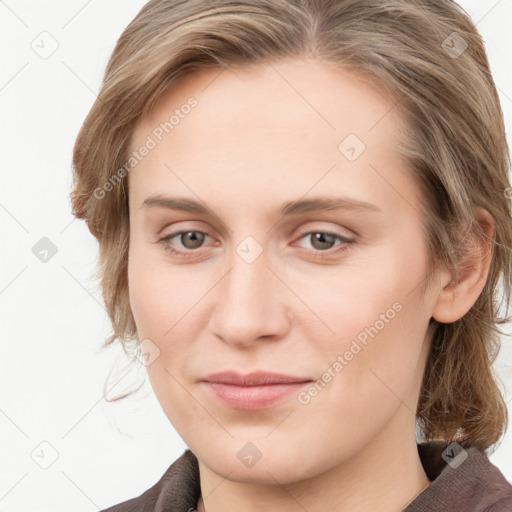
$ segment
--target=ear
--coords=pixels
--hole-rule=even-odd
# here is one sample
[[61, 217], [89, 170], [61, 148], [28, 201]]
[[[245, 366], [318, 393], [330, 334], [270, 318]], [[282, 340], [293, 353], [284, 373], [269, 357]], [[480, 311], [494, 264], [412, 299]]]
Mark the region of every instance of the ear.
[[494, 222], [488, 211], [482, 208], [474, 208], [475, 219], [481, 227], [485, 235], [481, 235], [475, 231], [467, 233], [466, 237], [472, 238], [463, 244], [468, 247], [464, 260], [459, 263], [459, 270], [457, 276], [445, 271], [442, 275], [442, 287], [440, 291], [432, 313], [432, 318], [441, 323], [451, 323], [463, 317], [471, 308], [477, 300], [485, 285], [492, 259], [492, 239], [494, 231]]

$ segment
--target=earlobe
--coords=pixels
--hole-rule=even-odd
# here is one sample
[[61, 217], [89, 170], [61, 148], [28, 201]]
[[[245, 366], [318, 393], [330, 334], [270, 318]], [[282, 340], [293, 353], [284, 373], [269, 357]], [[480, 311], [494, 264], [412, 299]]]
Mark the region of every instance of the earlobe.
[[475, 231], [470, 235], [471, 239], [465, 243], [466, 253], [464, 261], [460, 263], [458, 275], [452, 275], [450, 279], [446, 274], [431, 316], [439, 323], [452, 323], [464, 316], [472, 307], [480, 295], [486, 283], [492, 259], [492, 240], [494, 223], [488, 211], [481, 208], [475, 208], [474, 213], [476, 220], [480, 226], [483, 234]]

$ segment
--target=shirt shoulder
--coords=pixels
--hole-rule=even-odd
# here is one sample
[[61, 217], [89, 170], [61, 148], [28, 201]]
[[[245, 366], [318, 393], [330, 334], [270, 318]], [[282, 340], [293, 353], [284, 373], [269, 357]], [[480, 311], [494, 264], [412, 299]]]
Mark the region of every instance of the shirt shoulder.
[[187, 512], [191, 509], [195, 509], [200, 494], [199, 473], [197, 459], [190, 450], [186, 449], [182, 455], [176, 460], [171, 465], [156, 484], [138, 496], [105, 509], [99, 512], [162, 512], [166, 511], [179, 512]]
[[463, 449], [456, 442], [449, 445], [441, 443], [432, 443], [427, 447], [418, 447], [421, 459], [428, 477], [432, 480], [430, 486], [406, 507], [402, 512], [429, 512], [433, 510], [440, 512], [512, 512], [512, 485], [495, 465], [491, 463], [485, 451], [474, 446]]
[[488, 508], [486, 512], [512, 512], [512, 495], [507, 498], [504, 498], [504, 499], [497, 502], [489, 508]]

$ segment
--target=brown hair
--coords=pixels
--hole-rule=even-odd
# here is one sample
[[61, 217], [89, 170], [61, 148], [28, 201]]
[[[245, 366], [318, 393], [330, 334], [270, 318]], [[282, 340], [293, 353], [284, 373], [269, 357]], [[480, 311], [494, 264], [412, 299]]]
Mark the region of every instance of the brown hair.
[[126, 170], [132, 133], [137, 122], [151, 111], [162, 94], [182, 76], [200, 68], [263, 63], [290, 57], [309, 57], [334, 63], [379, 86], [382, 93], [393, 99], [405, 120], [399, 151], [408, 159], [411, 171], [422, 191], [424, 230], [431, 272], [441, 263], [456, 271], [467, 246], [461, 242], [469, 229], [474, 235], [485, 236], [473, 216], [473, 206], [483, 206], [493, 217], [492, 260], [485, 287], [470, 311], [456, 322], [436, 325], [416, 413], [424, 440], [457, 441], [487, 449], [499, 441], [508, 423], [507, 409], [492, 368], [500, 346], [500, 325], [511, 319], [498, 317], [500, 305], [496, 300], [501, 275], [507, 313], [512, 289], [512, 194], [507, 173], [510, 163], [502, 111], [481, 36], [465, 11], [452, 0], [205, 0], [150, 0], [120, 36], [106, 69], [101, 90], [77, 137], [73, 155], [74, 181], [71, 196], [74, 216], [85, 219], [91, 232], [100, 242], [97, 276], [114, 332], [104, 343], [104, 348], [119, 338], [123, 345], [138, 338], [129, 302], [127, 274], [129, 239], [129, 212]]

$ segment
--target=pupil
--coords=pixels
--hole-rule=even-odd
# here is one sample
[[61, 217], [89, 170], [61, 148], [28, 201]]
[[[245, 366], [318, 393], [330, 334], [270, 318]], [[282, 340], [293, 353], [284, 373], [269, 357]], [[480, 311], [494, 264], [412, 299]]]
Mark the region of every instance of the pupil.
[[182, 238], [182, 242], [186, 247], [191, 248], [196, 248], [200, 246], [202, 242], [204, 236], [202, 233], [194, 232], [188, 232], [184, 234], [187, 240], [187, 237], [192, 243], [192, 247], [188, 246], [187, 243], [184, 243]]
[[314, 246], [316, 242], [320, 242], [320, 244], [321, 244], [319, 248], [328, 248], [330, 247], [325, 247], [325, 244], [329, 245], [332, 241], [333, 236], [328, 234], [322, 233], [315, 233], [314, 235], [314, 239], [315, 243], [313, 244]]

